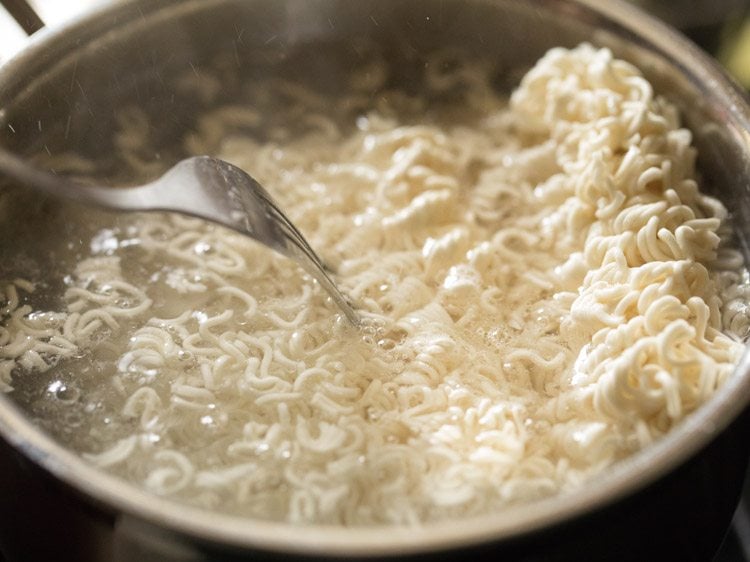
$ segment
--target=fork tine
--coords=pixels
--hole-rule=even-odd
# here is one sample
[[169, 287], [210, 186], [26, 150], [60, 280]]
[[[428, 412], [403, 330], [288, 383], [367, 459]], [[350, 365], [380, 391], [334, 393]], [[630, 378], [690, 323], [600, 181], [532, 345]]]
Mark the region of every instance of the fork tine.
[[284, 233], [288, 238], [305, 252], [315, 264], [324, 269], [328, 269], [314, 250], [310, 246], [300, 231], [286, 216], [267, 193], [261, 193], [265, 202], [268, 206], [275, 219], [280, 222], [283, 227]]
[[275, 221], [280, 231], [295, 250], [294, 255], [305, 269], [319, 281], [323, 287], [335, 301], [351, 323], [355, 326], [359, 325], [359, 318], [352, 308], [351, 305], [326, 273], [326, 267], [298, 229], [281, 210], [267, 191], [255, 182], [260, 188], [256, 192], [259, 201], [266, 207], [271, 219]]

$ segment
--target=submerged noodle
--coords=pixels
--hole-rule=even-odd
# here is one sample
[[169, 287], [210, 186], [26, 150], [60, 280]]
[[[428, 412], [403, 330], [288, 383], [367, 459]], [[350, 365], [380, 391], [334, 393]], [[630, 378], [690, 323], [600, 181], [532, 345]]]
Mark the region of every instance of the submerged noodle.
[[[427, 87], [434, 93], [465, 87], [466, 122], [447, 123], [403, 117], [423, 102], [393, 91], [351, 127], [326, 115], [327, 100], [295, 83], [276, 81], [256, 88], [288, 101], [289, 118], [302, 115], [301, 132], [277, 127], [264, 142], [231, 127], [261, 128], [264, 115], [252, 108], [230, 106], [207, 115], [186, 143], [193, 152], [215, 152], [255, 174], [337, 272], [340, 287], [355, 300], [365, 320], [360, 332], [346, 325], [319, 287], [291, 262], [235, 234], [184, 216], [137, 216], [128, 229], [130, 244], [97, 253], [77, 264], [59, 312], [35, 313], [18, 295], [33, 297], [35, 284], [19, 279], [6, 284], [0, 343], [0, 385], [7, 392], [24, 378], [86, 353], [115, 355], [116, 371], [97, 383], [111, 416], [73, 443], [91, 462], [159, 494], [231, 513], [303, 523], [414, 525], [429, 520], [476, 514], [578, 487], [583, 481], [661, 437], [705, 401], [732, 374], [748, 330], [748, 285], [740, 254], [732, 249], [725, 207], [699, 191], [689, 131], [681, 128], [675, 108], [657, 96], [636, 68], [586, 44], [572, 50], [552, 49], [525, 77], [508, 102], [493, 93], [483, 65], [465, 60], [451, 72], [426, 72]], [[123, 150], [139, 145], [126, 130], [119, 135]], [[371, 78], [384, 81], [388, 69], [375, 65]], [[364, 75], [355, 77], [353, 88], [368, 88]]]

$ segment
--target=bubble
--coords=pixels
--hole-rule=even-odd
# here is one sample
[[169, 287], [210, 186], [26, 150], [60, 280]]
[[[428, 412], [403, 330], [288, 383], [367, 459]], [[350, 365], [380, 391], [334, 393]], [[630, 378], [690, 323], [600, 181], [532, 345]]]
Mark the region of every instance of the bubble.
[[62, 387], [64, 387], [64, 382], [60, 380], [55, 380], [48, 385], [47, 390], [47, 391], [51, 393], [56, 394], [58, 390]]
[[75, 403], [80, 397], [81, 393], [77, 387], [73, 386], [63, 385], [56, 391], [55, 395], [57, 399], [64, 403], [69, 404]]
[[36, 311], [27, 315], [28, 320], [35, 322], [41, 323], [44, 327], [54, 327], [59, 323], [53, 314], [44, 312]]
[[[291, 334], [290, 339], [290, 344], [295, 347], [304, 348], [305, 335], [303, 331], [296, 330]], [[337, 321], [339, 319], [337, 316]]]
[[119, 242], [117, 237], [118, 233], [117, 230], [107, 229], [102, 229], [91, 239], [90, 246], [92, 253], [110, 255], [119, 248]]
[[196, 310], [190, 315], [195, 319], [201, 324], [207, 321], [208, 319], [208, 314], [203, 311], [200, 310]]
[[362, 131], [366, 131], [369, 127], [370, 125], [370, 121], [366, 115], [360, 115], [356, 118], [355, 122], [358, 129]]
[[204, 241], [196, 243], [193, 249], [196, 254], [201, 255], [208, 255], [214, 252], [214, 249], [212, 245]]
[[384, 338], [385, 339], [380, 339], [377, 343], [378, 347], [385, 350], [389, 350], [393, 349], [396, 345], [394, 341], [390, 339]]
[[333, 329], [335, 334], [339, 335], [349, 330], [350, 328], [350, 324], [347, 318], [342, 314], [337, 314], [335, 318], [334, 323]]

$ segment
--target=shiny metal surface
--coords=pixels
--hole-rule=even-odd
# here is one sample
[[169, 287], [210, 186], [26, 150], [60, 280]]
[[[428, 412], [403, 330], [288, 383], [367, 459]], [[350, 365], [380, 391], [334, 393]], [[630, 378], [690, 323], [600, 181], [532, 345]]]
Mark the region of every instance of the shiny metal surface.
[[[499, 86], [509, 87], [547, 48], [587, 41], [612, 48], [615, 54], [640, 66], [659, 92], [678, 104], [696, 139], [703, 176], [734, 214], [735, 225], [747, 260], [750, 218], [750, 112], [746, 97], [705, 54], [668, 28], [624, 3], [592, 0], [418, 0], [407, 2], [381, 0], [195, 1], [144, 0], [118, 4], [57, 32], [42, 32], [23, 53], [0, 69], [0, 126], [3, 143], [19, 154], [56, 153], [71, 145], [96, 162], [95, 180], [121, 168], [109, 139], [117, 109], [134, 100], [160, 124], [151, 148], [169, 162], [184, 156], [176, 140], [191, 128], [195, 115], [206, 107], [204, 100], [176, 90], [174, 78], [191, 67], [227, 66], [222, 92], [209, 105], [237, 99], [241, 90], [233, 75], [259, 76], [257, 50], [293, 65], [297, 76], [337, 88], [337, 67], [357, 62], [356, 42], [364, 36], [381, 47], [385, 56], [412, 69], [421, 55], [444, 45], [459, 45], [468, 52], [497, 60]], [[631, 497], [666, 477], [723, 435], [723, 430], [738, 419], [750, 400], [750, 359], [746, 354], [734, 375], [709, 403], [657, 444], [617, 466], [572, 495], [554, 497], [477, 518], [433, 524], [414, 529], [390, 529], [295, 526], [263, 521], [250, 521], [198, 510], [155, 497], [94, 469], [32, 426], [12, 404], [0, 396], [0, 435], [84, 500], [111, 515], [118, 552], [135, 552], [144, 543], [161, 545], [163, 559], [209, 559], [205, 549], [226, 549], [234, 555], [243, 550], [311, 556], [388, 556], [439, 552], [485, 544], [508, 544], [584, 517]], [[320, 55], [300, 58], [296, 49], [301, 46]], [[721, 468], [724, 459], [713, 460], [706, 465]], [[408, 86], [409, 75], [397, 77]], [[58, 92], [70, 92], [63, 101]]]

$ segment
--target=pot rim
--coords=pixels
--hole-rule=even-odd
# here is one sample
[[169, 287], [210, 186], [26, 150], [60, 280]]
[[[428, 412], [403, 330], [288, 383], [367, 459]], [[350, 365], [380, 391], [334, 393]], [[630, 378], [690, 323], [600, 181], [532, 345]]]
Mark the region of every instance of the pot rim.
[[[97, 504], [173, 532], [214, 543], [288, 553], [342, 556], [374, 556], [436, 551], [520, 537], [584, 515], [640, 490], [664, 476], [701, 450], [742, 412], [750, 401], [750, 354], [746, 351], [732, 376], [708, 403], [689, 416], [657, 443], [621, 462], [575, 491], [507, 508], [499, 512], [453, 521], [429, 523], [419, 527], [346, 527], [323, 525], [296, 526], [288, 523], [243, 518], [212, 512], [158, 497], [95, 468], [74, 453], [64, 448], [25, 418], [22, 412], [5, 396], [0, 396], [0, 436], [50, 474]], [[605, 4], [595, 0], [537, 0], [544, 5], [574, 6], [621, 29], [616, 35], [630, 34], [643, 47], [650, 49], [680, 68], [683, 74], [710, 99], [720, 102], [726, 113], [726, 122], [750, 152], [750, 108], [746, 95], [707, 55], [677, 32], [637, 9], [617, 0]], [[91, 30], [103, 27], [94, 25], [121, 5], [142, 4], [144, 18], [172, 5], [168, 2], [110, 2], [55, 29], [43, 29], [31, 38], [28, 46], [0, 66], [0, 89], [17, 70], [46, 58], [52, 44], [68, 45], [73, 37], [97, 37]], [[201, 2], [182, 2], [182, 9], [191, 9]]]

